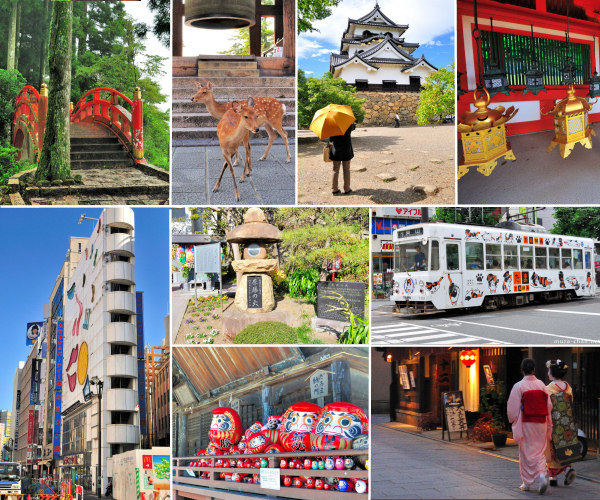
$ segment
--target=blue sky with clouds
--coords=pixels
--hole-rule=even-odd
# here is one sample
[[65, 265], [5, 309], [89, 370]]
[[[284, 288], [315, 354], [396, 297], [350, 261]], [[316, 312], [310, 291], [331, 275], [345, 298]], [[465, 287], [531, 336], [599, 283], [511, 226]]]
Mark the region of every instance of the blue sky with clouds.
[[[412, 55], [416, 57], [424, 56], [430, 63], [439, 68], [454, 62], [454, 36], [455, 4], [454, 0], [422, 0], [418, 1], [398, 0], [379, 0], [380, 8], [385, 15], [396, 23], [409, 25], [403, 36], [406, 42], [422, 44]], [[332, 15], [326, 19], [314, 23], [313, 27], [319, 30], [318, 32], [304, 33], [298, 38], [298, 67], [306, 72], [307, 76], [320, 77], [329, 70], [330, 52], [339, 52], [341, 37], [347, 26], [348, 18], [357, 19], [369, 13], [375, 6], [375, 0], [343, 0], [338, 6], [332, 9]]]
[[[3, 285], [0, 289], [1, 317], [1, 327], [0, 343], [4, 355], [0, 364], [0, 409], [11, 409], [14, 378], [14, 373], [19, 361], [25, 361], [30, 351], [26, 344], [26, 323], [43, 320], [44, 305], [48, 300], [69, 246], [69, 236], [89, 237], [94, 228], [95, 221], [83, 221], [81, 225], [76, 224], [81, 214], [97, 218], [102, 210], [98, 208], [85, 207], [73, 208], [29, 208], [0, 208], [0, 266]], [[169, 210], [165, 208], [134, 208], [135, 219], [136, 289], [144, 292], [144, 325], [146, 345], [161, 345], [164, 337], [164, 318], [169, 309], [169, 277], [170, 273], [169, 248]]]

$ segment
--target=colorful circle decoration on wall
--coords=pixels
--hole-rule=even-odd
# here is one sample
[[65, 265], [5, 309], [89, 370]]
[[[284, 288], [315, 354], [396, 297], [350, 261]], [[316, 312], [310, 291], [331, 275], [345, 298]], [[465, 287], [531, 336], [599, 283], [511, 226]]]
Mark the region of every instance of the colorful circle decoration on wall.
[[88, 347], [86, 342], [82, 342], [79, 351], [77, 371], [78, 380], [79, 384], [83, 385], [86, 379], [88, 371]]

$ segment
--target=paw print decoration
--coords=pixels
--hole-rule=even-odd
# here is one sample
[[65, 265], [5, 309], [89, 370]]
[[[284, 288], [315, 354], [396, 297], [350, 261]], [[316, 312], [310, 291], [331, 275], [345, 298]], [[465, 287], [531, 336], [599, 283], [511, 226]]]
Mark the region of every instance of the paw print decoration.
[[476, 275], [476, 279], [479, 283], [483, 282], [483, 275], [480, 273]]
[[521, 236], [517, 236], [516, 239], [517, 243], [521, 243], [522, 239], [522, 237]]

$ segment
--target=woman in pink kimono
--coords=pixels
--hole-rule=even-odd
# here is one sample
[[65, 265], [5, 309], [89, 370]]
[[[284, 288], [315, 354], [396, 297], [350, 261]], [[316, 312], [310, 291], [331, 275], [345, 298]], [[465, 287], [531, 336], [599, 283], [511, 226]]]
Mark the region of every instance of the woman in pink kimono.
[[507, 407], [508, 420], [512, 423], [513, 436], [519, 447], [519, 465], [522, 481], [521, 490], [528, 491], [537, 483], [537, 489], [540, 494], [544, 494], [549, 484], [545, 453], [551, 434], [552, 428], [550, 413], [552, 406], [545, 384], [534, 376], [535, 364], [532, 359], [527, 358], [522, 361], [521, 370], [524, 375], [523, 379], [514, 385], [509, 396]]
[[[548, 369], [548, 376], [551, 382], [547, 385], [547, 389], [550, 395], [563, 392], [566, 400], [572, 403], [573, 399], [573, 394], [571, 386], [562, 379], [567, 375], [568, 366], [564, 361], [558, 360], [550, 361], [545, 362]], [[565, 474], [564, 485], [570, 485], [576, 477], [576, 471], [570, 466], [561, 465], [554, 457], [554, 446], [552, 440], [550, 440], [545, 453], [549, 472], [550, 482], [550, 486], [557, 486], [557, 476], [563, 473]]]

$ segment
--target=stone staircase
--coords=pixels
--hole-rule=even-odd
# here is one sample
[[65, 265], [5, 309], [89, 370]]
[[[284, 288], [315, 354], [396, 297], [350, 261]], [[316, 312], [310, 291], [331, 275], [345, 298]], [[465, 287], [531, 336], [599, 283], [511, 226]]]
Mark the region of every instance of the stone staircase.
[[121, 144], [116, 136], [103, 127], [88, 123], [71, 123], [71, 151], [70, 155], [71, 161], [71, 168], [73, 171], [90, 169], [92, 168], [129, 167], [134, 165], [132, 157]]
[[[190, 101], [196, 92], [195, 82], [202, 80], [211, 82], [214, 96], [217, 102], [241, 100], [251, 97], [275, 97], [287, 107], [282, 126], [287, 131], [289, 140], [293, 143], [295, 135], [296, 111], [295, 88], [295, 77], [261, 77], [256, 61], [242, 56], [238, 59], [229, 57], [228, 61], [199, 58], [198, 63], [198, 77], [174, 77], [172, 94], [173, 102], [172, 132], [173, 138], [173, 146], [203, 146], [219, 144], [216, 132], [218, 121], [209, 114], [204, 104]], [[252, 144], [266, 144], [268, 136], [262, 127], [259, 140], [251, 134]], [[283, 144], [283, 140], [278, 136], [273, 144]]]

